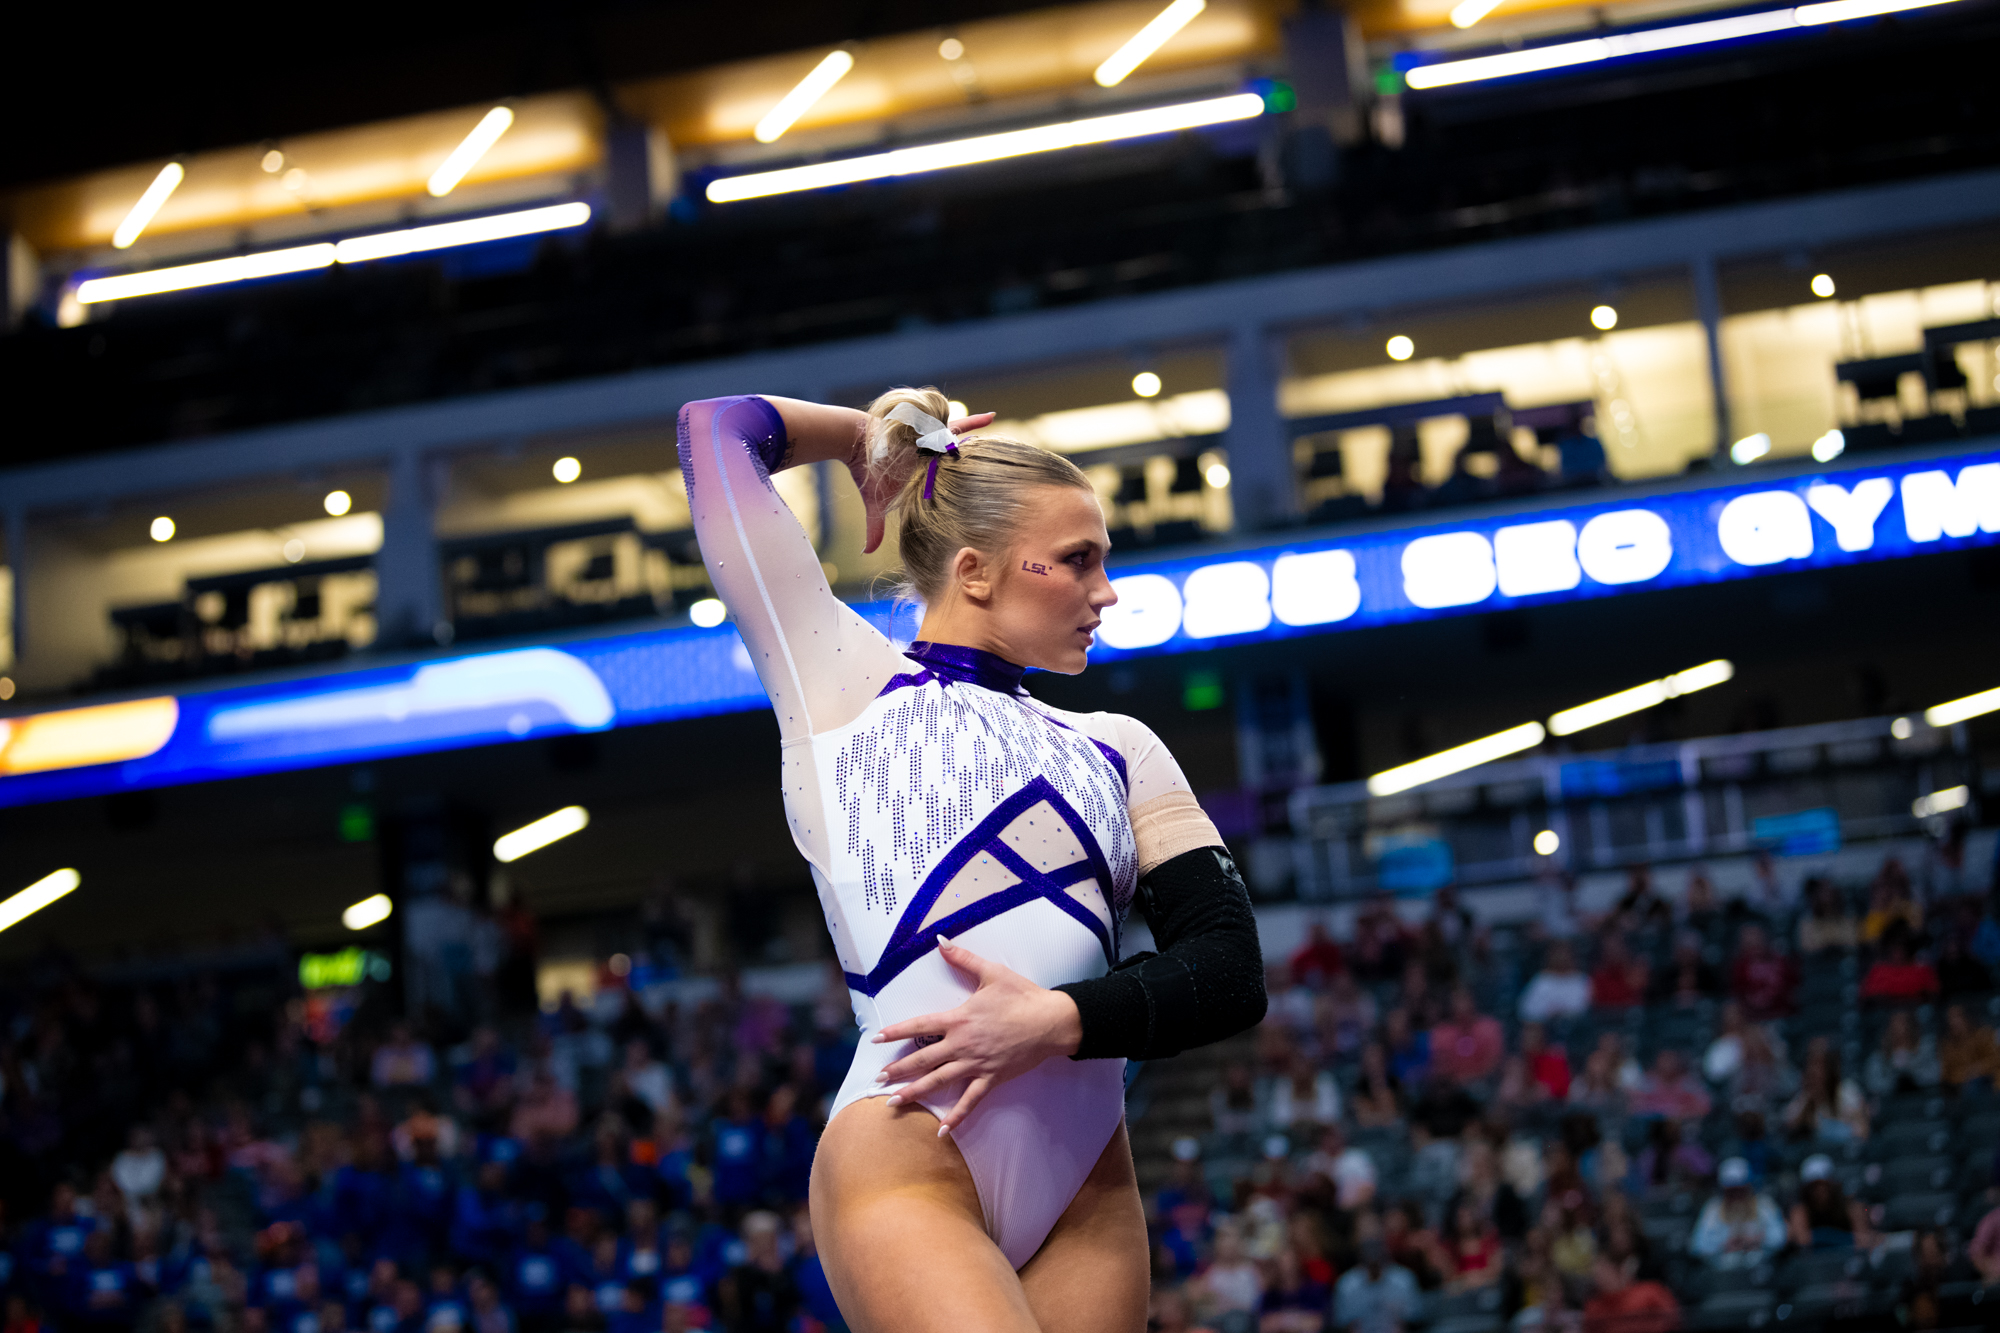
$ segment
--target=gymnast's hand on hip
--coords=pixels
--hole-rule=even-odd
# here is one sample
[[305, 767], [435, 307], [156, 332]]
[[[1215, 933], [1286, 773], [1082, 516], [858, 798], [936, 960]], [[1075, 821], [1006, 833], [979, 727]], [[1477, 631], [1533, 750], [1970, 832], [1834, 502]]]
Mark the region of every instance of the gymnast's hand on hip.
[[891, 1106], [913, 1101], [951, 1083], [965, 1081], [965, 1091], [940, 1123], [940, 1137], [958, 1126], [992, 1088], [1051, 1058], [1072, 1056], [1082, 1040], [1081, 1018], [1075, 1003], [1066, 993], [1041, 988], [1005, 966], [983, 958], [939, 936], [939, 952], [950, 965], [976, 978], [978, 989], [962, 1004], [945, 1012], [921, 1016], [886, 1026], [873, 1039], [876, 1043], [928, 1038], [928, 1043], [884, 1068], [878, 1083], [912, 1082], [888, 1099]]

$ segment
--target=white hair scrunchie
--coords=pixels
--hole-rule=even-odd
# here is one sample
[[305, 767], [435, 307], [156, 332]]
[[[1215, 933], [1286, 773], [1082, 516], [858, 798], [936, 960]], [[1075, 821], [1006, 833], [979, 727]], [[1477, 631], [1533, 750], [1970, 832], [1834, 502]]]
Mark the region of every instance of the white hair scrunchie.
[[919, 451], [931, 455], [927, 465], [926, 480], [922, 495], [925, 500], [932, 499], [938, 462], [945, 454], [958, 452], [955, 434], [948, 425], [911, 404], [902, 403], [885, 414], [886, 418], [908, 425], [918, 432], [916, 447]]

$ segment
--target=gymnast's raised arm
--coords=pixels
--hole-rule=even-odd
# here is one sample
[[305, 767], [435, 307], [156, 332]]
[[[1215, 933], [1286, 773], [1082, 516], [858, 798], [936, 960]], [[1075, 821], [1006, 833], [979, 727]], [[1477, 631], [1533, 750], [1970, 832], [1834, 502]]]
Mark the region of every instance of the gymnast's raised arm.
[[[869, 517], [868, 550], [880, 545], [886, 505], [902, 478], [870, 476], [867, 464], [868, 416], [860, 411], [768, 395], [702, 400], [684, 405], [679, 418], [679, 450], [696, 535], [714, 586], [739, 628], [787, 743], [852, 722], [884, 683], [907, 664], [884, 637], [832, 593], [811, 542], [770, 483], [771, 475], [788, 467], [827, 460], [846, 466], [861, 488]], [[955, 424], [970, 429], [991, 419], [981, 415]]]

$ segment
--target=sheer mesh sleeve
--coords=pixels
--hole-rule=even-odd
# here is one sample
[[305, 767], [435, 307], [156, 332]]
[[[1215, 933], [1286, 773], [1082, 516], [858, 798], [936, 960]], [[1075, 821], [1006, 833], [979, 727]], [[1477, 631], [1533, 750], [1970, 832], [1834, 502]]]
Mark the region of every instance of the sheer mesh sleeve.
[[1173, 755], [1151, 729], [1131, 717], [1108, 714], [1120, 753], [1125, 757], [1129, 778], [1128, 809], [1134, 831], [1142, 877], [1161, 864], [1194, 849], [1222, 845], [1223, 840], [1192, 794], [1191, 788]]
[[679, 453], [696, 534], [712, 583], [739, 630], [788, 744], [852, 722], [903, 660], [884, 637], [832, 593], [810, 540], [770, 483], [770, 473], [782, 466], [787, 453], [787, 425], [778, 407], [762, 397], [748, 396], [697, 401], [683, 406], [678, 423]]

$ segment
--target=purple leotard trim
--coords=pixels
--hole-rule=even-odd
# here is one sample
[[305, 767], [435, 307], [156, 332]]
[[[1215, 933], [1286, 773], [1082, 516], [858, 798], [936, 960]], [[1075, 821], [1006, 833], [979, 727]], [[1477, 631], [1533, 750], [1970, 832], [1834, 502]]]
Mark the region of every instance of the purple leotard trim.
[[[1037, 777], [996, 807], [944, 857], [930, 873], [907, 908], [875, 968], [867, 974], [844, 973], [850, 988], [873, 997], [900, 973], [935, 948], [937, 935], [953, 936], [1036, 898], [1045, 898], [1093, 931], [1105, 950], [1108, 965], [1116, 962], [1117, 944], [1101, 919], [1067, 890], [1070, 885], [1096, 878], [1107, 904], [1114, 901], [1114, 883], [1107, 861], [1088, 825], [1046, 778]], [[1085, 858], [1047, 873], [1036, 870], [1004, 842], [1001, 835], [1023, 812], [1045, 800], [1076, 835], [1085, 853]], [[973, 857], [987, 854], [1019, 878], [1019, 884], [985, 897], [927, 926], [922, 924], [944, 890]]]
[[[889, 679], [879, 693], [886, 694], [900, 688], [921, 686], [931, 681], [968, 683], [1018, 697], [1028, 697], [1022, 682], [1026, 669], [988, 651], [955, 645], [919, 641], [910, 646], [905, 655], [926, 665], [926, 671], [899, 674]], [[1130, 782], [1126, 759], [1112, 746], [1091, 736], [1092, 742], [1118, 773], [1121, 783], [1129, 792]], [[1049, 721], [1069, 729], [1065, 723], [1051, 717]]]
[[988, 651], [956, 645], [919, 641], [911, 645], [905, 655], [925, 664], [939, 677], [973, 684], [1007, 694], [1025, 695], [1022, 683], [1026, 669]]
[[887, 681], [879, 694], [887, 694], [898, 688], [918, 686], [935, 680], [948, 685], [954, 682], [970, 684], [1016, 697], [1027, 697], [1021, 683], [1027, 669], [987, 651], [962, 646], [919, 641], [911, 645], [904, 654], [928, 668], [924, 672], [899, 674]]
[[[760, 474], [768, 485], [770, 475], [783, 461], [788, 445], [783, 419], [775, 407], [760, 396], [738, 396], [720, 400], [713, 417], [715, 429], [743, 440], [750, 454], [758, 462]], [[682, 471], [691, 492], [693, 471], [690, 465], [691, 444], [688, 415], [694, 404], [684, 405], [679, 416], [677, 439]]]

